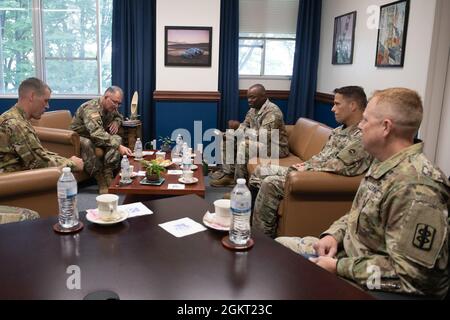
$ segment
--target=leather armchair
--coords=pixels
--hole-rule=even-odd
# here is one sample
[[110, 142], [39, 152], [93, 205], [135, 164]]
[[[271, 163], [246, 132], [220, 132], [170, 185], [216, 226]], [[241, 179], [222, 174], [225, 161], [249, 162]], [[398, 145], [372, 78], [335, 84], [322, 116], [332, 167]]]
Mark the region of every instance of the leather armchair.
[[45, 168], [43, 169], [26, 170], [12, 173], [4, 173], [0, 174], [0, 204], [4, 205], [20, 207], [30, 209], [38, 212], [41, 217], [47, 217], [57, 215], [58, 211], [57, 194], [57, 181], [60, 175], [59, 168]]
[[280, 205], [278, 212], [278, 228], [277, 232], [278, 236], [318, 236], [324, 231], [330, 227], [332, 223], [339, 219], [350, 210], [355, 194], [364, 175], [353, 177], [347, 177], [329, 173], [321, 172], [291, 172], [286, 179], [285, 188], [285, 196]]
[[[57, 110], [55, 111], [45, 112], [39, 120], [32, 120], [33, 125], [38, 136], [43, 146], [50, 151], [55, 152], [64, 157], [69, 158], [74, 155], [81, 158], [80, 139], [78, 133], [68, 129], [73, 119], [69, 110]], [[90, 178], [85, 172], [84, 172], [74, 172], [74, 175], [78, 182], [81, 182]]]

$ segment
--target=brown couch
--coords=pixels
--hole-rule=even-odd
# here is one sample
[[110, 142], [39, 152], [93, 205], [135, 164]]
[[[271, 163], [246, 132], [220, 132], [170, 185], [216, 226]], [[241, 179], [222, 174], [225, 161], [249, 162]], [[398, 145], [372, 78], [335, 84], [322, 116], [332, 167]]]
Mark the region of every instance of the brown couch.
[[46, 217], [58, 214], [57, 191], [57, 181], [60, 175], [60, 171], [56, 168], [46, 168], [44, 169], [37, 169], [11, 173], [4, 173], [0, 174], [0, 205], [6, 205], [27, 208], [35, 211], [39, 213], [41, 217]]
[[[336, 220], [345, 214], [350, 208], [361, 180], [363, 176], [351, 177], [346, 177], [324, 172], [292, 172], [287, 176], [285, 187], [285, 196], [280, 205], [278, 212], [279, 217], [277, 230], [278, 236], [318, 236], [324, 231]], [[316, 154], [320, 152], [330, 136], [332, 129], [318, 122], [308, 119], [300, 118], [294, 126], [287, 126], [289, 138], [289, 146], [290, 154], [287, 158], [279, 159], [279, 165], [286, 166], [306, 161]], [[248, 169], [251, 174], [262, 159], [252, 159], [248, 165]]]
[[[73, 119], [69, 110], [58, 110], [44, 113], [39, 120], [32, 120], [33, 125], [40, 140], [43, 146], [49, 150], [55, 152], [64, 157], [69, 158], [74, 155], [81, 158], [80, 147], [80, 139], [78, 133], [68, 129]], [[75, 172], [74, 174], [78, 182], [81, 182], [90, 178], [85, 172], [84, 172]]]
[[[57, 196], [57, 181], [61, 173], [58, 168], [46, 168], [44, 169], [36, 169], [10, 173], [4, 173], [0, 174], [0, 204], [5, 205], [27, 208], [38, 212], [42, 218], [53, 215], [57, 215], [58, 211]], [[44, 147], [65, 157], [70, 157], [73, 155], [80, 156], [80, 147], [79, 134], [67, 129], [71, 121], [71, 115], [68, 110], [60, 111], [46, 112], [39, 121], [32, 121], [37, 134]], [[88, 178], [87, 174], [77, 172], [75, 175], [79, 182]]]

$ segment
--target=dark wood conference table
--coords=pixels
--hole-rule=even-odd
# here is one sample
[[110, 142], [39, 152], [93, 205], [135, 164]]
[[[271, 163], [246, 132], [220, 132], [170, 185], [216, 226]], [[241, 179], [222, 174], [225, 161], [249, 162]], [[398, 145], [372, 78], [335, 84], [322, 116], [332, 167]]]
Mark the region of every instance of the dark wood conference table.
[[[199, 223], [210, 205], [194, 194], [179, 197], [152, 201], [146, 204], [155, 214], [128, 219], [116, 225], [104, 226], [92, 224], [81, 217], [86, 226], [80, 233], [69, 235], [58, 235], [51, 229], [57, 217], [0, 226], [0, 299], [82, 299], [88, 294], [101, 290], [112, 290], [122, 299], [141, 299], [238, 300], [331, 299], [373, 299], [370, 295], [320, 268], [257, 231], [252, 234], [255, 244], [248, 252], [233, 252], [223, 247], [220, 240], [226, 233], [210, 229], [187, 237], [176, 238], [157, 225], [187, 216]], [[73, 284], [74, 269], [69, 266], [79, 267], [80, 289], [69, 290], [66, 283]]]

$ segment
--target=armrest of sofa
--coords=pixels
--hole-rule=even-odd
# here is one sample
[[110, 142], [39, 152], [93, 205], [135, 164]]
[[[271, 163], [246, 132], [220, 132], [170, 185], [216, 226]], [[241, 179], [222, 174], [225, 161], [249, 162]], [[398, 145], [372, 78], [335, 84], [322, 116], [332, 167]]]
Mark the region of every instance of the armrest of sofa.
[[23, 194], [31, 193], [39, 191], [52, 189], [56, 190], [57, 181], [61, 174], [60, 169], [54, 167], [50, 168], [28, 170], [9, 173], [4, 173], [0, 175], [0, 199], [5, 198], [12, 197]]
[[36, 211], [43, 218], [57, 215], [58, 211], [57, 190], [57, 182], [60, 175], [60, 170], [55, 167], [50, 168], [36, 169], [10, 173], [4, 173], [0, 174], [0, 204], [10, 206], [26, 208]]
[[355, 177], [345, 177], [329, 173], [319, 172], [292, 172], [287, 176], [285, 187], [285, 195], [278, 209], [278, 236], [318, 236], [324, 231], [329, 228], [332, 223], [344, 215], [349, 211], [363, 175]]
[[35, 130], [44, 147], [53, 152], [55, 152], [64, 157], [70, 158], [72, 155], [79, 156], [80, 154], [80, 139], [79, 134], [71, 130], [60, 129], [45, 127], [34, 127]]
[[354, 195], [359, 187], [363, 175], [352, 177], [348, 177], [330, 173], [306, 171], [304, 172], [291, 172], [286, 181], [286, 190], [291, 193], [298, 194], [328, 194], [341, 195], [352, 194]]

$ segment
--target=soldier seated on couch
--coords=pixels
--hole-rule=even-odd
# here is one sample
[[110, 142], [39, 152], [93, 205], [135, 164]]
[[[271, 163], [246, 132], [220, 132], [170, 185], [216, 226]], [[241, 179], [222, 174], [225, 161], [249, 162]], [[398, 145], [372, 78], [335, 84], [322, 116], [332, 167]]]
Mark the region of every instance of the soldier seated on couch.
[[355, 176], [363, 174], [370, 166], [373, 159], [363, 148], [361, 141], [361, 132], [358, 126], [367, 103], [367, 98], [362, 87], [349, 86], [334, 90], [335, 96], [332, 112], [334, 112], [336, 121], [343, 125], [334, 129], [328, 141], [319, 154], [315, 155], [308, 161], [296, 164], [288, 168], [274, 165], [268, 166], [258, 166], [249, 181], [250, 186], [259, 190], [255, 200], [253, 215], [253, 225], [272, 237], [276, 237], [278, 210], [279, 205], [285, 195], [284, 187], [287, 175], [293, 171], [311, 171], [328, 172], [346, 176]]
[[423, 143], [415, 143], [414, 138], [422, 122], [423, 109], [420, 96], [414, 91], [402, 88], [394, 88], [376, 92], [370, 101], [359, 126], [362, 131], [363, 147], [376, 159], [362, 181], [354, 200], [350, 212], [337, 221], [321, 235], [320, 239], [287, 237], [277, 238], [277, 241], [299, 253], [315, 254], [319, 256], [310, 260], [330, 272], [355, 282], [364, 288], [381, 291], [444, 298], [448, 290], [448, 205], [450, 190], [449, 182], [442, 172], [429, 161], [423, 153]]

